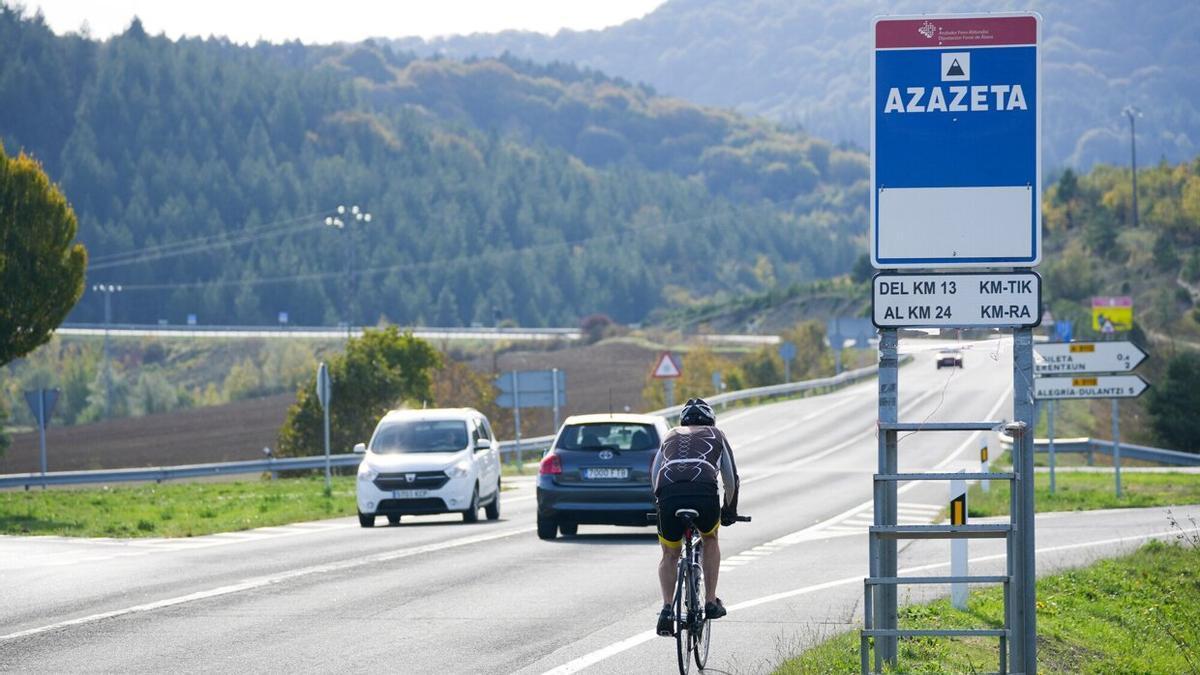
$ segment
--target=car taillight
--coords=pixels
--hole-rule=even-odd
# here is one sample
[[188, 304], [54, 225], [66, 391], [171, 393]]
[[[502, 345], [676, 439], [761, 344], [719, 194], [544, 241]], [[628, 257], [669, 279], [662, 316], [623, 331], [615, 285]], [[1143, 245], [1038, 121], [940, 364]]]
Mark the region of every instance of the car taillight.
[[549, 453], [541, 460], [539, 467], [539, 475], [558, 475], [562, 473], [561, 461], [557, 455], [553, 453]]

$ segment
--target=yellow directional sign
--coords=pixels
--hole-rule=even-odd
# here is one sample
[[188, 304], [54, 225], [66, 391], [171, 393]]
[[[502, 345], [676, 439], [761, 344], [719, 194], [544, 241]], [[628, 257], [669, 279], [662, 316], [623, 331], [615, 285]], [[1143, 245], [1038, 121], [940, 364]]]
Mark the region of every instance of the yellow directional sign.
[[1116, 297], [1092, 297], [1092, 327], [1094, 331], [1101, 333], [1123, 332], [1132, 330], [1133, 316], [1132, 298], [1127, 296], [1120, 296]]

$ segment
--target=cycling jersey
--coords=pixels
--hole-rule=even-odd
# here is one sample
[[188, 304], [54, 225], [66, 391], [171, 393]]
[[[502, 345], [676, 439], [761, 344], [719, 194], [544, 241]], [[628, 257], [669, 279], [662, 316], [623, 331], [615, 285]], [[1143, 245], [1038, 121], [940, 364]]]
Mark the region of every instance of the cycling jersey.
[[732, 450], [723, 432], [712, 426], [685, 426], [672, 429], [662, 443], [651, 467], [652, 482], [655, 495], [661, 497], [665, 487], [671, 486], [669, 493], [676, 494], [693, 492], [698, 495], [714, 494], [719, 476], [724, 485], [724, 506], [736, 505], [738, 478]]

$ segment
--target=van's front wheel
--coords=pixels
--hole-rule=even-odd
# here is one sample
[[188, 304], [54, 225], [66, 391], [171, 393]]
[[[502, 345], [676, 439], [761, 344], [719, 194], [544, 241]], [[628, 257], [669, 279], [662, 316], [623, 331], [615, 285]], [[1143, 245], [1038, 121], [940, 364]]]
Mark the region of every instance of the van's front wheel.
[[479, 490], [477, 484], [472, 495], [471, 501], [469, 507], [462, 513], [464, 523], [473, 523], [478, 522], [479, 517], [478, 513], [479, 507]]

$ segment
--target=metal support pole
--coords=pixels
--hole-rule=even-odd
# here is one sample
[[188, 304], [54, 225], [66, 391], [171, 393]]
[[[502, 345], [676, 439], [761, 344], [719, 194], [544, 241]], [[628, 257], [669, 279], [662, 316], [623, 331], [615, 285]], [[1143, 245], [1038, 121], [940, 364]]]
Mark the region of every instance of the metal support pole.
[[670, 379], [666, 379], [664, 382], [664, 390], [666, 407], [674, 407], [675, 403], [674, 386], [674, 380]]
[[1112, 456], [1114, 468], [1115, 480], [1115, 493], [1117, 498], [1122, 498], [1121, 466], [1120, 443], [1119, 414], [1119, 399], [1113, 398], [1111, 402], [1112, 430], [1112, 444], [1113, 452]]
[[[878, 382], [879, 418], [880, 423], [898, 423], [898, 330], [884, 328], [880, 333]], [[874, 626], [879, 629], [894, 629], [898, 628], [897, 587], [889, 584], [878, 587], [875, 609]], [[877, 526], [895, 526], [897, 522], [897, 482], [889, 481], [877, 488], [873, 520]], [[879, 434], [878, 473], [883, 474], [896, 474], [898, 469], [897, 446], [897, 431], [887, 430]], [[877, 575], [881, 577], [897, 577], [897, 542], [893, 539], [883, 539], [876, 544], [879, 558]], [[894, 637], [881, 637], [876, 639], [876, 669], [881, 670], [884, 663], [895, 666], [898, 653], [898, 640]]]
[[1047, 402], [1048, 418], [1048, 433], [1049, 445], [1048, 449], [1049, 459], [1049, 490], [1050, 494], [1054, 494], [1056, 490], [1056, 470], [1055, 435], [1055, 423], [1056, 401], [1052, 399]]
[[[331, 479], [331, 464], [330, 441], [330, 403], [327, 398], [327, 403], [323, 406], [324, 410], [324, 435], [325, 457], [325, 486], [327, 491], [332, 490]], [[326, 392], [330, 391], [332, 387], [327, 387]]]
[[1034, 498], [1033, 443], [1034, 415], [1032, 330], [1028, 328], [1014, 329], [1014, 423], [1009, 426], [1010, 436], [1014, 438], [1014, 469], [1018, 476], [1013, 488], [1017, 498], [1014, 502], [1016, 508], [1011, 517], [1016, 530], [1013, 534], [1016, 576], [1014, 583], [1014, 620], [1011, 625], [1014, 637], [1011, 643], [1011, 667], [1016, 671], [1033, 675], [1036, 671], [1036, 557], [1034, 523], [1035, 502]]
[[105, 399], [105, 419], [111, 419], [112, 387], [112, 382], [110, 352], [110, 335], [111, 307], [111, 291], [104, 292], [105, 306], [104, 314], [105, 326], [103, 345], [104, 357], [104, 365], [105, 387], [106, 394]]
[[554, 367], [551, 372], [552, 376], [553, 426], [551, 433], [556, 433], [559, 427], [560, 414], [559, 399], [559, 385], [558, 380], [559, 370]]
[[40, 446], [40, 454], [41, 473], [44, 477], [47, 472], [46, 430], [47, 423], [45, 406], [46, 398], [46, 389], [42, 388], [38, 390], [39, 404], [38, 419]]
[[522, 464], [523, 456], [521, 448], [521, 433], [520, 408], [520, 402], [517, 371], [513, 370], [511, 376], [513, 399], [514, 428], [515, 446], [518, 464]]

